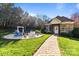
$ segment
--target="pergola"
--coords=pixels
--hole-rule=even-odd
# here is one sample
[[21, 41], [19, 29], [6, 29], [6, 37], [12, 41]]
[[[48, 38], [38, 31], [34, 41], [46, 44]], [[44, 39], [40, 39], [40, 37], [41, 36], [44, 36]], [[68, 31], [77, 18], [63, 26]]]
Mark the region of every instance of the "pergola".
[[[24, 32], [24, 27], [22, 26], [17, 26], [17, 29], [20, 33], [21, 31], [22, 36]], [[20, 29], [21, 29], [21, 30], [20, 31]]]

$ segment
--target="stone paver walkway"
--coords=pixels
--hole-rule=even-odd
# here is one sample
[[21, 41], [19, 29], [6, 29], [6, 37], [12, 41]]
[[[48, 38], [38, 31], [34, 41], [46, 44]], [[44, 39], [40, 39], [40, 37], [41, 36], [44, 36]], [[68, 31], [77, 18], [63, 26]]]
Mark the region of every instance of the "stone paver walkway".
[[57, 38], [58, 37], [53, 35], [47, 39], [43, 44], [37, 51], [34, 55], [35, 56], [60, 56], [61, 55], [60, 52], [58, 45]]

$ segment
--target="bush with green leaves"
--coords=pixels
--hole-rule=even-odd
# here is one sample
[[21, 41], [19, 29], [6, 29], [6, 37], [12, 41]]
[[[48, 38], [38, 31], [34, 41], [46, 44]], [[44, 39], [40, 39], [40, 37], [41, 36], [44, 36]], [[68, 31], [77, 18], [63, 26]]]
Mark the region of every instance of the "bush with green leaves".
[[41, 31], [39, 30], [35, 30], [36, 33], [41, 33]]
[[70, 31], [69, 33], [62, 32], [64, 33], [60, 33], [60, 35], [66, 37], [70, 37], [71, 35]]
[[73, 37], [79, 38], [79, 28], [74, 28], [72, 31]]

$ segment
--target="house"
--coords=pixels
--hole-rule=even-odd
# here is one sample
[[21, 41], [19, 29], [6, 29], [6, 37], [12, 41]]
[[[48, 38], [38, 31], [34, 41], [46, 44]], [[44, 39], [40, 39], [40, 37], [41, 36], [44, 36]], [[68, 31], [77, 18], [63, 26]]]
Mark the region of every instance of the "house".
[[52, 19], [51, 18], [51, 22], [50, 20], [48, 24], [46, 24], [46, 30], [45, 30], [48, 34], [48, 32], [56, 34], [65, 33], [67, 33], [73, 30], [74, 26], [74, 21], [70, 19], [66, 18], [68, 17], [61, 16], [63, 17], [58, 16], [56, 17]]

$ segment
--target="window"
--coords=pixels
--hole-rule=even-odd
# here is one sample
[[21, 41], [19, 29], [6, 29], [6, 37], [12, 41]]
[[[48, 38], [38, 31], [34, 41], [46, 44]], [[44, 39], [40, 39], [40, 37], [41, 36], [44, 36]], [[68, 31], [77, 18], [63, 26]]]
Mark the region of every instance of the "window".
[[66, 30], [66, 26], [65, 25], [61, 25], [60, 30], [62, 31], [60, 32], [65, 32]]

